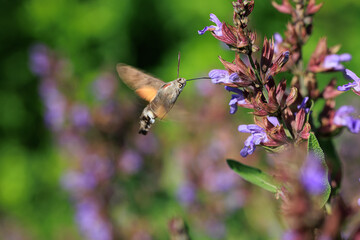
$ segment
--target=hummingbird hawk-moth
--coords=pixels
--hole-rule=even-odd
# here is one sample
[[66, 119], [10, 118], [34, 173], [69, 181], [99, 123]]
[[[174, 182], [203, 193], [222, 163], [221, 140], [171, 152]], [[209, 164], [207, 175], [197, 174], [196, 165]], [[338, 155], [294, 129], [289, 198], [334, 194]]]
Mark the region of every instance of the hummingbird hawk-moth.
[[161, 80], [151, 76], [133, 67], [120, 63], [117, 66], [117, 71], [119, 75], [123, 82], [135, 91], [140, 97], [149, 102], [149, 103], [144, 109], [140, 117], [140, 123], [139, 134], [146, 135], [150, 128], [157, 118], [163, 119], [165, 116], [171, 109], [175, 103], [179, 95], [182, 91], [186, 84], [186, 79], [182, 78], [178, 78], [170, 82], [165, 83]]

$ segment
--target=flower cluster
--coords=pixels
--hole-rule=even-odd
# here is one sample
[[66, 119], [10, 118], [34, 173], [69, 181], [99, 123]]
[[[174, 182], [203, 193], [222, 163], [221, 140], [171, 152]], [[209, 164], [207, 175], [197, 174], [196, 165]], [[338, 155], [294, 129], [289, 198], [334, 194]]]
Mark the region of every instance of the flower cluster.
[[[39, 91], [43, 101], [45, 122], [53, 134], [55, 141], [67, 162], [69, 167], [61, 178], [61, 185], [69, 193], [74, 204], [76, 222], [81, 232], [86, 239], [93, 240], [105, 240], [118, 239], [120, 235], [126, 238], [131, 238], [126, 231], [122, 231], [116, 224], [110, 215], [113, 201], [113, 193], [121, 194], [122, 189], [113, 183], [122, 175], [127, 176], [135, 175], [142, 169], [144, 157], [153, 157], [157, 148], [157, 139], [151, 134], [145, 144], [142, 139], [132, 139], [132, 147], [121, 145], [129, 129], [128, 124], [131, 120], [129, 115], [136, 110], [120, 104], [116, 93], [117, 83], [116, 77], [108, 72], [103, 74], [93, 81], [90, 94], [94, 97], [94, 103], [91, 107], [85, 102], [79, 101], [72, 93], [75, 89], [70, 80], [59, 74], [68, 70], [62, 59], [44, 45], [36, 45], [30, 51], [30, 66], [33, 72], [41, 79]], [[149, 233], [140, 228], [136, 231], [142, 231], [144, 236]]]
[[[350, 53], [339, 53], [340, 46], [329, 47], [326, 38], [320, 39], [306, 66], [304, 62], [302, 50], [312, 32], [314, 14], [323, 7], [314, 0], [297, 1], [283, 0], [281, 4], [273, 2], [273, 6], [280, 12], [292, 16], [283, 36], [276, 32], [272, 38], [264, 38], [260, 57], [256, 58], [254, 53], [261, 49], [255, 45], [257, 34], [248, 28], [249, 17], [254, 7], [254, 1], [238, 0], [233, 3], [233, 25], [220, 21], [213, 13], [210, 18], [217, 25], [204, 28], [199, 34], [210, 31], [216, 39], [228, 45], [230, 50], [234, 51], [234, 58], [229, 61], [219, 57], [224, 69], [213, 69], [208, 73], [214, 84], [223, 85], [226, 90], [233, 93], [229, 102], [230, 114], [235, 114], [239, 107], [250, 109], [254, 117], [254, 123], [238, 126], [238, 132], [250, 134], [240, 152], [242, 158], [252, 154], [257, 146], [261, 146], [276, 155], [274, 175], [284, 182], [277, 195], [283, 200], [282, 210], [290, 225], [291, 231], [287, 231], [286, 239], [315, 239], [315, 228], [321, 226], [321, 237], [333, 236], [328, 231], [326, 223], [321, 225], [324, 218], [332, 218], [320, 211], [319, 202], [331, 185], [334, 196], [340, 185], [341, 177], [341, 164], [337, 158], [332, 142], [327, 138], [337, 136], [344, 127], [352, 133], [360, 133], [360, 118], [355, 115], [356, 108], [348, 105], [335, 108], [337, 97], [345, 91], [352, 89], [355, 94], [360, 95], [360, 78], [343, 65], [352, 59]], [[335, 77], [329, 80], [321, 90], [318, 86], [318, 75], [332, 72], [343, 72], [350, 82], [338, 88]], [[305, 143], [316, 145], [321, 150], [306, 154]], [[292, 73], [292, 79], [277, 79], [281, 72]], [[335, 199], [331, 206], [342, 208], [341, 200]], [[328, 156], [321, 151], [322, 144], [331, 152]], [[345, 213], [336, 217], [342, 219], [346, 217]], [[337, 225], [336, 231], [340, 231]]]
[[[219, 58], [225, 69], [214, 69], [209, 72], [209, 76], [215, 84], [225, 85], [225, 89], [234, 93], [229, 103], [230, 109], [230, 114], [234, 114], [241, 107], [252, 109], [256, 125], [239, 126], [239, 132], [252, 133], [240, 154], [244, 157], [253, 153], [256, 145], [262, 145], [274, 150], [288, 144], [299, 144], [307, 139], [310, 131], [316, 131], [309, 122], [311, 115], [309, 108], [318, 99], [323, 98], [330, 102], [344, 91], [353, 88], [354, 92], [358, 94], [359, 78], [353, 73], [345, 68], [341, 63], [351, 60], [351, 54], [336, 54], [338, 47], [328, 48], [326, 38], [321, 38], [306, 68], [302, 65], [302, 45], [305, 44], [311, 33], [313, 15], [320, 10], [322, 4], [317, 4], [313, 1], [309, 1], [306, 8], [301, 11], [292, 5], [288, 0], [284, 0], [281, 5], [274, 2], [274, 7], [280, 11], [292, 16], [293, 24], [288, 24], [284, 39], [277, 32], [272, 39], [264, 38], [260, 60], [254, 59], [253, 53], [260, 49], [254, 43], [256, 39], [256, 34], [247, 28], [248, 18], [254, 7], [254, 1], [245, 1], [239, 0], [233, 3], [234, 10], [233, 25], [221, 22], [214, 13], [210, 15], [212, 21], [217, 24], [203, 28], [198, 34], [203, 34], [208, 30], [217, 39], [228, 45], [235, 53], [235, 59], [230, 62]], [[319, 132], [325, 135], [335, 134], [340, 126], [347, 126], [351, 132], [357, 133], [357, 119], [349, 118], [340, 122], [339, 118], [341, 111], [336, 114], [329, 114], [329, 110], [335, 113], [335, 109], [329, 109], [327, 104], [321, 115]], [[336, 88], [336, 82], [334, 78], [321, 92], [318, 88], [315, 74], [345, 70], [346, 75], [355, 82]], [[290, 87], [285, 79], [279, 82], [275, 79], [277, 74], [284, 71], [292, 71], [294, 75]], [[267, 123], [270, 117], [277, 119], [278, 123], [274, 125]], [[303, 102], [297, 107], [293, 104]], [[303, 69], [301, 73], [298, 69]]]

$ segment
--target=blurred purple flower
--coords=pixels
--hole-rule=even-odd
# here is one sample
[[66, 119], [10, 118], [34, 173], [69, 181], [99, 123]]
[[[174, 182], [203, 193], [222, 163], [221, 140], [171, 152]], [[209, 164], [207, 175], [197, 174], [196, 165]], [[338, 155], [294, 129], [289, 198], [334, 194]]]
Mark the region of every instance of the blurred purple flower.
[[305, 99], [304, 97], [300, 105], [297, 106], [297, 108], [298, 110], [303, 109], [305, 110], [305, 113], [309, 113], [310, 109], [311, 108], [306, 108], [306, 104], [309, 99], [309, 97], [305, 97]]
[[230, 114], [235, 114], [238, 108], [238, 104], [246, 104], [246, 103], [243, 91], [237, 88], [226, 86], [225, 85], [225, 89], [233, 92], [238, 94], [233, 94], [231, 99], [229, 103], [230, 107]]
[[49, 81], [44, 81], [40, 86], [40, 94], [43, 100], [45, 107], [45, 123], [53, 130], [60, 130], [65, 120], [66, 101], [62, 94], [59, 92], [54, 83], [53, 83]]
[[195, 186], [191, 183], [190, 182], [186, 182], [179, 187], [177, 191], [177, 198], [181, 204], [187, 206], [191, 204], [195, 201], [196, 197], [196, 190]]
[[45, 45], [41, 44], [38, 44], [33, 46], [30, 50], [30, 68], [33, 73], [38, 76], [41, 77], [47, 76], [50, 72], [50, 63], [49, 50]]
[[85, 128], [89, 126], [91, 122], [91, 117], [88, 109], [85, 105], [81, 105], [75, 104], [77, 105], [72, 106], [71, 113], [72, 118], [72, 122], [75, 127], [81, 128]]
[[326, 190], [327, 184], [326, 182], [327, 178], [325, 167], [323, 165], [321, 161], [315, 154], [310, 152], [308, 155], [307, 159], [303, 165], [301, 169], [301, 181], [304, 187], [309, 193], [313, 195], [317, 195], [322, 193]]
[[94, 176], [92, 174], [73, 171], [68, 171], [61, 179], [61, 183], [64, 189], [74, 194], [78, 194], [90, 190], [94, 188], [96, 184], [96, 180]]
[[275, 54], [279, 53], [279, 45], [283, 42], [283, 38], [282, 37], [279, 33], [275, 33], [274, 36], [274, 52]]
[[336, 112], [334, 116], [333, 123], [336, 125], [340, 126], [344, 126], [348, 128], [350, 132], [355, 133], [359, 133], [360, 131], [360, 119], [354, 117], [350, 115], [355, 112], [355, 108], [352, 106], [341, 106]]
[[99, 207], [94, 200], [89, 199], [85, 199], [76, 204], [76, 220], [82, 232], [87, 239], [92, 240], [111, 240], [112, 236], [110, 224], [105, 221], [101, 215]]
[[121, 169], [125, 172], [129, 174], [134, 174], [138, 172], [142, 166], [143, 160], [142, 156], [137, 152], [133, 150], [126, 150], [122, 155], [119, 161], [119, 165]]
[[142, 136], [138, 135], [138, 136], [135, 141], [136, 141], [136, 146], [142, 153], [147, 154], [153, 154], [157, 152], [158, 150], [159, 145], [158, 141], [154, 135], [155, 134], [149, 133], [148, 133], [146, 138], [145, 138]]
[[213, 33], [217, 36], [222, 36], [222, 24], [215, 14], [210, 13], [210, 21], [214, 22], [216, 25], [217, 26], [211, 25], [212, 26], [207, 26], [203, 29], [198, 31], [198, 34], [202, 35], [207, 31], [213, 31]]
[[351, 56], [351, 55], [347, 53], [339, 55], [337, 54], [335, 54], [327, 55], [324, 60], [323, 65], [325, 68], [330, 69], [337, 71], [341, 71], [344, 70], [344, 66], [340, 63], [343, 62], [350, 61], [352, 57]]
[[95, 177], [97, 181], [106, 181], [113, 175], [115, 171], [111, 162], [108, 158], [100, 156], [97, 154], [89, 154], [86, 156], [86, 160], [83, 165], [83, 169], [92, 173]]
[[352, 87], [356, 92], [360, 92], [360, 78], [354, 73], [351, 70], [347, 69], [346, 69], [344, 73], [346, 78], [349, 79], [353, 80], [353, 82], [351, 82], [342, 86], [338, 86], [337, 90], [338, 89], [340, 91], [347, 91], [351, 89]]
[[[309, 108], [307, 108], [306, 105], [309, 99], [309, 97], [304, 97], [300, 105], [297, 105], [297, 109], [300, 111], [301, 109], [305, 109], [304, 110], [307, 115], [308, 113], [310, 114], [313, 112], [309, 110], [311, 109]], [[297, 116], [297, 113], [299, 112], [295, 112], [294, 115]]]
[[116, 90], [116, 81], [113, 77], [109, 76], [103, 76], [94, 81], [93, 86], [94, 93], [97, 99], [100, 100], [106, 100], [112, 97]]
[[238, 180], [238, 178], [236, 174], [231, 171], [225, 170], [221, 170], [212, 168], [208, 168], [205, 170], [204, 177], [205, 188], [209, 191], [212, 192], [226, 192], [230, 190], [237, 184]]
[[230, 76], [229, 74], [226, 70], [214, 69], [209, 72], [209, 74], [208, 74], [214, 84], [225, 83], [232, 83], [240, 80], [240, 79], [237, 73], [232, 73]]
[[239, 132], [250, 133], [251, 133], [251, 136], [250, 136], [245, 140], [244, 145], [245, 145], [243, 149], [242, 149], [240, 153], [242, 157], [246, 157], [248, 155], [253, 153], [256, 147], [256, 145], [258, 145], [262, 143], [265, 143], [270, 140], [268, 140], [266, 133], [264, 129], [254, 124], [251, 124], [247, 125], [239, 125], [238, 130]]
[[280, 124], [278, 118], [273, 116], [267, 116], [268, 121], [272, 124], [274, 125], [272, 126], [279, 126]]
[[285, 232], [282, 237], [282, 240], [298, 240], [300, 236], [298, 236], [298, 235], [295, 231], [291, 230], [289, 230]]

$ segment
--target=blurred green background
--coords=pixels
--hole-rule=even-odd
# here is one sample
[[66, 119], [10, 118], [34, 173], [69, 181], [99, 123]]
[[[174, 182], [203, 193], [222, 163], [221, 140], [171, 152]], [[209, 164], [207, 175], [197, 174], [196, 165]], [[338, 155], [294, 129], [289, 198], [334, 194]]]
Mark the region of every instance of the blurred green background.
[[[61, 188], [59, 180], [67, 166], [60, 155], [43, 120], [44, 109], [39, 96], [39, 79], [30, 72], [29, 65], [29, 50], [34, 44], [43, 43], [71, 62], [73, 74], [77, 76], [75, 85], [78, 98], [86, 102], [86, 86], [103, 71], [115, 72], [115, 63], [122, 62], [143, 69], [166, 81], [175, 80], [177, 68], [177, 52], [181, 52], [181, 61], [180, 74], [187, 79], [206, 75], [209, 70], [221, 67], [218, 56], [231, 60], [233, 53], [228, 51], [208, 33], [203, 36], [197, 35], [197, 30], [209, 25], [209, 13], [214, 13], [223, 21], [232, 22], [232, 1], [196, 0], [168, 1], [164, 0], [61, 0], [55, 1], [35, 0], [1, 1], [0, 71], [2, 75], [0, 86], [0, 230], [1, 239], [35, 239], [83, 239], [76, 226], [74, 219], [74, 209], [69, 199], [68, 193]], [[313, 35], [305, 49], [305, 55], [307, 59], [320, 37], [327, 36], [329, 45], [342, 44], [341, 52], [350, 52], [354, 59], [345, 66], [359, 74], [360, 58], [359, 40], [360, 36], [360, 2], [356, 0], [339, 1], [328, 0], [315, 18]], [[274, 11], [269, 0], [256, 0], [254, 11], [251, 16], [251, 28], [256, 29], [260, 40], [265, 36], [269, 37], [276, 32], [283, 33], [289, 17]], [[256, 226], [245, 222], [229, 222], [230, 227], [240, 232], [249, 232], [246, 239], [267, 239], [265, 234], [257, 233]], [[196, 101], [199, 90], [192, 86], [187, 86], [179, 101], [191, 105], [192, 101]], [[154, 239], [167, 239], [166, 220], [162, 226]], [[164, 127], [167, 136], [171, 139], [182, 130]], [[228, 116], [233, 122], [234, 135], [238, 134], [235, 129], [239, 123], [238, 116]], [[227, 98], [220, 98], [219, 106], [227, 110], [228, 105]], [[131, 96], [132, 92], [122, 85], [120, 90]], [[163, 135], [161, 126], [153, 130]], [[134, 114], [135, 126], [139, 115]], [[243, 147], [239, 144], [234, 151], [238, 151]], [[246, 122], [249, 116], [240, 120]], [[160, 212], [162, 206], [155, 206]], [[280, 226], [274, 225], [274, 232]], [[229, 239], [242, 239], [229, 236]], [[345, 83], [340, 74], [341, 83]], [[277, 232], [270, 236], [279, 236]]]

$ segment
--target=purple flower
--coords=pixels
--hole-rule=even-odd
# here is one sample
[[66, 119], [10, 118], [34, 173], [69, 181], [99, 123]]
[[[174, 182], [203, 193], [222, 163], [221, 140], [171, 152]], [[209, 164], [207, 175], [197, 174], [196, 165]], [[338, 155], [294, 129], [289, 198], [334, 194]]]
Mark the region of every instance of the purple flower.
[[208, 74], [214, 84], [225, 83], [232, 83], [240, 80], [240, 79], [237, 73], [232, 73], [230, 76], [229, 74], [226, 70], [214, 69], [209, 72], [209, 74]]
[[246, 104], [246, 103], [243, 91], [237, 88], [226, 86], [225, 85], [225, 89], [233, 92], [238, 94], [233, 94], [229, 103], [230, 107], [230, 114], [234, 114], [237, 110], [238, 108], [238, 104]]
[[283, 38], [282, 37], [279, 33], [275, 33], [274, 36], [274, 52], [275, 54], [279, 53], [279, 45], [283, 42]]
[[85, 199], [76, 204], [76, 220], [80, 228], [81, 232], [85, 235], [86, 239], [93, 240], [112, 240], [111, 228], [110, 224], [105, 221], [101, 215], [100, 209], [98, 205], [94, 200], [90, 199]]
[[81, 128], [85, 128], [89, 126], [91, 121], [91, 119], [89, 111], [87, 107], [83, 105], [74, 105], [71, 110], [72, 120], [73, 125], [76, 127]]
[[155, 136], [151, 133], [148, 133], [147, 137], [145, 138], [139, 135], [138, 136], [135, 141], [137, 149], [142, 153], [146, 154], [144, 155], [154, 154], [157, 152], [158, 152], [159, 145], [158, 141]]
[[267, 116], [268, 121], [274, 125], [272, 126], [279, 126], [280, 124], [278, 118], [273, 116]]
[[306, 190], [311, 194], [313, 195], [317, 195], [322, 193], [326, 190], [328, 182], [327, 181], [327, 175], [326, 170], [321, 161], [318, 157], [312, 153], [309, 153], [307, 159], [301, 169], [301, 182]]
[[344, 70], [344, 66], [340, 63], [343, 62], [352, 60], [351, 59], [351, 55], [347, 53], [339, 55], [337, 54], [333, 54], [326, 56], [324, 60], [323, 65], [325, 68], [330, 69], [337, 71], [341, 71]]
[[245, 145], [243, 149], [242, 149], [240, 153], [242, 157], [246, 157], [248, 155], [253, 153], [257, 145], [262, 144], [260, 143], [265, 143], [269, 140], [264, 129], [254, 124], [250, 124], [248, 125], [239, 125], [238, 130], [239, 132], [250, 133], [251, 133], [251, 136], [250, 136], [245, 140], [244, 145]]
[[311, 108], [306, 108], [306, 104], [309, 99], [309, 97], [305, 97], [302, 101], [300, 105], [297, 106], [297, 108], [298, 110], [303, 109], [305, 110], [305, 113], [309, 113], [310, 109]]
[[206, 184], [206, 189], [211, 192], [226, 192], [230, 190], [235, 187], [235, 186], [238, 182], [238, 179], [236, 174], [230, 171], [226, 170], [221, 170], [213, 168], [207, 168], [204, 174], [204, 181]]
[[360, 78], [354, 73], [348, 69], [346, 69], [344, 73], [346, 78], [347, 78], [355, 81], [349, 83], [342, 86], [338, 86], [338, 88], [336, 88], [340, 91], [349, 91], [352, 87], [355, 91], [360, 92]]
[[101, 77], [94, 81], [93, 86], [94, 93], [97, 99], [100, 100], [106, 100], [112, 97], [116, 90], [117, 84], [116, 86], [116, 82], [114, 78], [110, 76], [103, 76], [105, 77]]
[[202, 35], [207, 31], [213, 31], [216, 36], [222, 36], [222, 24], [218, 18], [217, 19], [216, 15], [211, 13], [210, 16], [210, 21], [214, 22], [216, 25], [217, 26], [212, 25], [210, 26], [206, 26], [203, 30], [199, 30], [198, 33], [198, 34]]
[[37, 44], [30, 49], [30, 68], [33, 73], [40, 77], [44, 77], [50, 73], [50, 61], [49, 52], [48, 48], [44, 45], [40, 44]]
[[192, 183], [188, 182], [180, 186], [177, 191], [177, 198], [180, 202], [186, 206], [191, 205], [189, 204], [193, 203], [196, 198], [196, 189], [194, 185]]
[[54, 83], [50, 82], [51, 81], [47, 81], [42, 83], [39, 90], [45, 106], [45, 122], [51, 129], [56, 131], [61, 129], [65, 121], [66, 101], [66, 100], [63, 95], [59, 92]]
[[360, 119], [354, 118], [354, 117], [350, 115], [355, 112], [355, 111], [354, 107], [350, 106], [341, 106], [336, 112], [334, 116], [333, 123], [336, 125], [340, 126], [344, 126], [348, 128], [350, 132], [355, 133], [359, 133], [360, 131]]
[[292, 230], [289, 230], [285, 232], [282, 237], [282, 240], [293, 240], [300, 239], [297, 237], [300, 237], [296, 232]]
[[123, 171], [129, 174], [133, 174], [139, 171], [142, 165], [143, 160], [141, 155], [139, 153], [132, 150], [126, 150], [122, 155], [120, 159], [119, 165]]
[[92, 173], [88, 173], [90, 172], [85, 173], [73, 171], [68, 171], [61, 179], [61, 183], [64, 189], [74, 194], [78, 194], [93, 189], [96, 185], [96, 180]]

